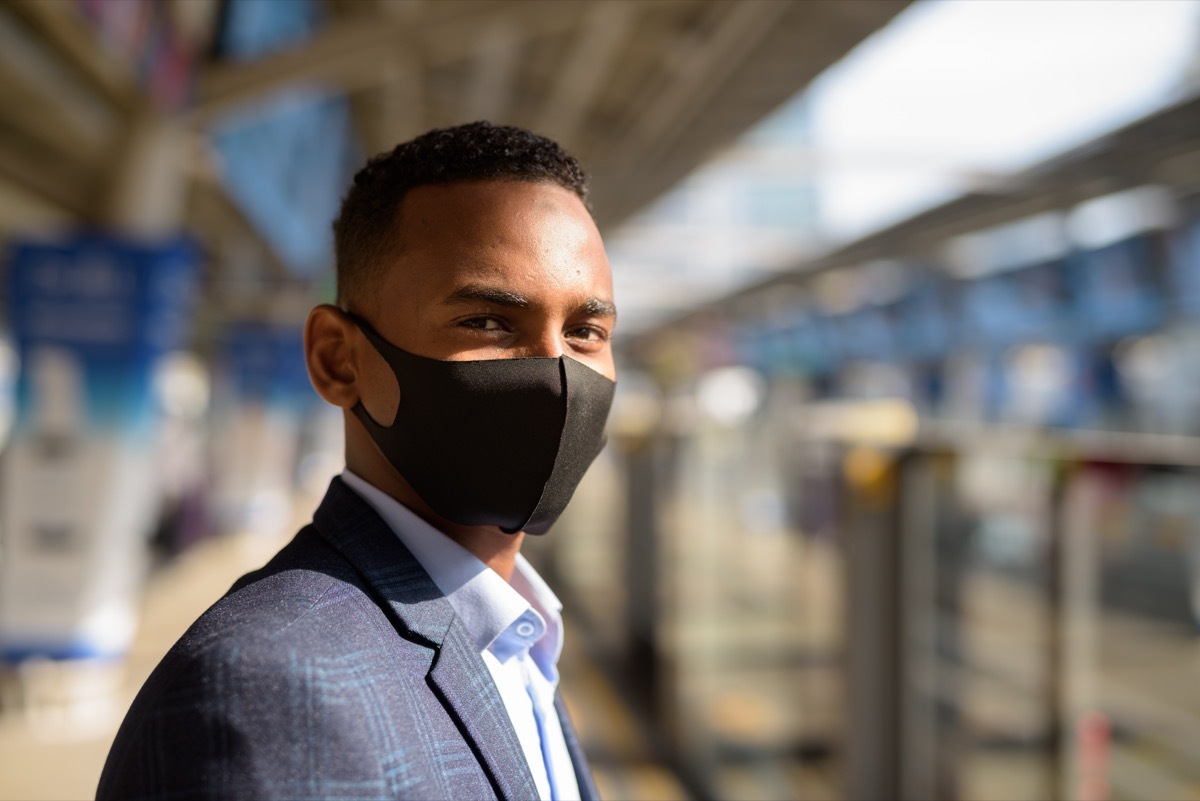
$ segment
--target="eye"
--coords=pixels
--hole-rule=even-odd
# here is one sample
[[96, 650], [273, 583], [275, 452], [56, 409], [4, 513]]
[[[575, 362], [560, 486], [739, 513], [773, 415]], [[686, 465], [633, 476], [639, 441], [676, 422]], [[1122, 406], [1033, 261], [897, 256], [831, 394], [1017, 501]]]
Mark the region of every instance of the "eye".
[[592, 325], [584, 325], [569, 330], [565, 332], [567, 337], [572, 339], [581, 340], [591, 343], [601, 343], [608, 340], [609, 336], [608, 331], [600, 327]]
[[459, 326], [479, 331], [485, 331], [489, 332], [498, 331], [506, 331], [508, 330], [503, 321], [498, 318], [489, 316], [482, 316], [465, 319], [459, 322]]

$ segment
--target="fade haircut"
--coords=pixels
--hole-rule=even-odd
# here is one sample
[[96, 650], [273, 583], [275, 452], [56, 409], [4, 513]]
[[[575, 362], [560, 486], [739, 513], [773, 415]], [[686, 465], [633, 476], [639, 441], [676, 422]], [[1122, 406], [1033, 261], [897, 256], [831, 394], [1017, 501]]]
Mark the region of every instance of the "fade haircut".
[[483, 121], [430, 131], [371, 159], [355, 176], [332, 228], [334, 232], [338, 304], [344, 307], [351, 298], [370, 297], [370, 286], [378, 281], [402, 248], [398, 226], [401, 203], [410, 190], [422, 186], [484, 180], [507, 180], [553, 183], [575, 193], [591, 212], [586, 175], [574, 157], [552, 140], [518, 127], [493, 125]]

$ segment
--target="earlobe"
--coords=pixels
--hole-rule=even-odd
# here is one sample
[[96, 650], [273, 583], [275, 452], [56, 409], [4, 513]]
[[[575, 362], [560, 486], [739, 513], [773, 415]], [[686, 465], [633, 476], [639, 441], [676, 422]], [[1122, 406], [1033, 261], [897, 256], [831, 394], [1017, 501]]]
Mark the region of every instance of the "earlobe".
[[311, 383], [318, 394], [328, 403], [343, 408], [352, 408], [359, 401], [358, 372], [353, 356], [353, 349], [350, 337], [351, 324], [337, 308], [327, 303], [313, 308], [307, 319], [304, 331], [304, 344], [307, 366]]

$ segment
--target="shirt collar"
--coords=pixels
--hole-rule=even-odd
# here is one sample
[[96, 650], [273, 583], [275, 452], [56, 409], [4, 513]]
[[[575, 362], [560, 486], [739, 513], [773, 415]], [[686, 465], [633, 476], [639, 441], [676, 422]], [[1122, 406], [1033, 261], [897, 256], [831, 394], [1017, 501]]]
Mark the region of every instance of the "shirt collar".
[[514, 655], [529, 651], [547, 679], [554, 680], [557, 676], [555, 664], [561, 651], [561, 602], [522, 555], [517, 555], [511, 584], [468, 551], [392, 497], [347, 469], [341, 475], [342, 479], [372, 506], [421, 565], [447, 599], [481, 651], [490, 650], [502, 664]]

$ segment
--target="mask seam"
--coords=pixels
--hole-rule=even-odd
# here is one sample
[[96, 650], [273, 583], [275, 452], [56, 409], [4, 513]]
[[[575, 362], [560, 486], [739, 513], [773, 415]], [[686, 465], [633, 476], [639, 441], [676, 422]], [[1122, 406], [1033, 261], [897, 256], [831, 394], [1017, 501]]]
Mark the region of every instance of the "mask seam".
[[565, 360], [561, 355], [558, 359], [559, 365], [560, 379], [564, 388], [563, 397], [563, 404], [564, 408], [563, 423], [558, 437], [555, 458], [537, 501], [529, 515], [516, 531], [522, 531], [528, 525], [539, 508], [549, 488], [563, 454], [563, 440], [566, 434], [569, 418], [571, 398], [571, 388], [568, 383]]

